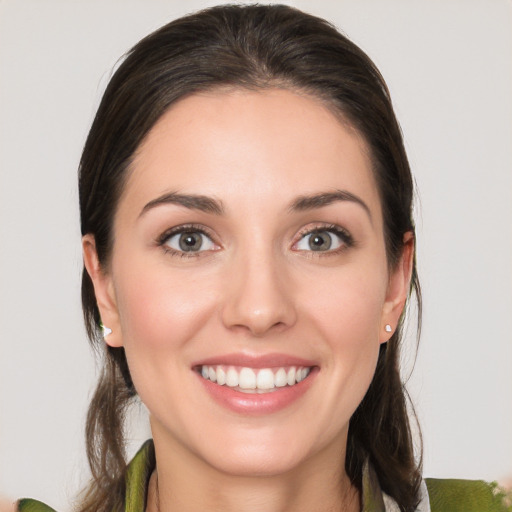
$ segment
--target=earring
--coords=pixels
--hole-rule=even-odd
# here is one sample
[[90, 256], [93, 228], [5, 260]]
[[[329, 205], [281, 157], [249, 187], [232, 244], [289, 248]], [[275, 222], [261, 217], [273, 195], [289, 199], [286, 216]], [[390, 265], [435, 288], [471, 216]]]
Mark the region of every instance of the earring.
[[102, 334], [103, 338], [105, 338], [109, 336], [112, 332], [112, 329], [109, 328], [105, 326], [101, 323], [100, 326], [102, 330]]
[[385, 331], [389, 333], [392, 332], [392, 328], [390, 324], [386, 324], [385, 327]]

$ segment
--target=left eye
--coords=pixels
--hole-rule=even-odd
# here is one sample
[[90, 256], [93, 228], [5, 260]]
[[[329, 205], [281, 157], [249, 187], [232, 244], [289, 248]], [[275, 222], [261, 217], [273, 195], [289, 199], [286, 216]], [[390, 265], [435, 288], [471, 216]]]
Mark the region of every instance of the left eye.
[[347, 244], [343, 238], [342, 235], [328, 230], [322, 230], [318, 229], [306, 234], [299, 240], [295, 247], [297, 250], [321, 252], [335, 250]]
[[172, 235], [165, 241], [165, 245], [169, 246], [172, 249], [182, 252], [197, 252], [211, 250], [215, 249], [215, 245], [211, 239], [205, 234], [199, 231], [184, 231]]

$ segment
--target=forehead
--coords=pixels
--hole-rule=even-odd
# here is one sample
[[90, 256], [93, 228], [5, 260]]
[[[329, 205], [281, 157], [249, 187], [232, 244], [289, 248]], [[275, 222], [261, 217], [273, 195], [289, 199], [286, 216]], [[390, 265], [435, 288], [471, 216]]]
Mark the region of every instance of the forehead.
[[379, 204], [378, 195], [366, 144], [360, 135], [321, 101], [310, 96], [287, 90], [272, 89], [263, 91], [234, 90], [192, 95], [174, 104], [154, 126], [136, 152], [122, 199], [148, 201], [165, 192], [180, 191], [211, 195], [222, 199], [245, 202], [252, 200], [267, 203], [276, 200], [282, 201], [314, 192], [344, 189], [364, 197], [365, 202]]

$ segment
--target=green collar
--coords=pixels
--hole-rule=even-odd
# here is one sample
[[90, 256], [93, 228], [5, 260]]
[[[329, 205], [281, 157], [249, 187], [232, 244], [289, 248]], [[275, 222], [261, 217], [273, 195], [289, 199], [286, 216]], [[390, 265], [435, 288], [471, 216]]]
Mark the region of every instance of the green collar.
[[[129, 464], [126, 479], [126, 505], [125, 512], [144, 512], [147, 498], [147, 491], [150, 477], [155, 467], [155, 458], [153, 441], [151, 439], [145, 442]], [[363, 503], [362, 512], [384, 512], [393, 510], [391, 507], [395, 502], [389, 502], [390, 498], [385, 496], [381, 490], [377, 476], [371, 467], [368, 463], [364, 466], [362, 478], [362, 501]]]
[[126, 499], [125, 512], [144, 512], [147, 498], [147, 493], [150, 477], [155, 467], [155, 456], [153, 440], [149, 438], [142, 446], [129, 464], [126, 476]]
[[[432, 479], [426, 479], [422, 485], [422, 499], [415, 512], [512, 512], [511, 497], [494, 483], [490, 484], [480, 480]], [[154, 445], [152, 440], [148, 440], [142, 446], [128, 466], [126, 477], [126, 503], [124, 512], [144, 512], [147, 499], [147, 493], [150, 477], [155, 467], [155, 460]], [[398, 505], [381, 490], [377, 476], [370, 464], [366, 463], [363, 469], [362, 480], [362, 512], [400, 512]], [[23, 499], [18, 502], [18, 512], [56, 512], [43, 503], [30, 499]]]

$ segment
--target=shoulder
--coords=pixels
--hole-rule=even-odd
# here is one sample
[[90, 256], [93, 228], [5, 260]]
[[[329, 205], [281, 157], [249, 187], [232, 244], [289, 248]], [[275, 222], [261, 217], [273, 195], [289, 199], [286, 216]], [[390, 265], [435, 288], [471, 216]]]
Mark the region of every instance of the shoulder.
[[18, 501], [16, 511], [19, 512], [55, 512], [55, 510], [41, 502], [31, 499], [22, 499]]
[[425, 481], [427, 486], [430, 504], [431, 508], [431, 512], [512, 512], [512, 506], [507, 503], [506, 493], [498, 487], [497, 483], [489, 483], [479, 480], [443, 479], [426, 478]]
[[[143, 512], [145, 507], [147, 487], [152, 472], [156, 464], [153, 441], [150, 439], [144, 443], [128, 465], [125, 477], [126, 479], [125, 510], [132, 512]], [[39, 501], [32, 499], [19, 499], [13, 512], [56, 512], [54, 509]]]

